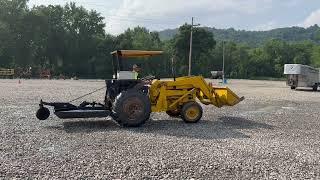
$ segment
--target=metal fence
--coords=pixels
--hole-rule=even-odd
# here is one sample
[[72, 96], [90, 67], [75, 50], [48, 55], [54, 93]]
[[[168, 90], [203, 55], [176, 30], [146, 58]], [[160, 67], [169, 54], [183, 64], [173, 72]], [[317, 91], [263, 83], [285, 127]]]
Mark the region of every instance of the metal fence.
[[14, 69], [2, 69], [1, 67], [0, 72], [0, 77], [7, 77], [14, 76], [15, 72]]

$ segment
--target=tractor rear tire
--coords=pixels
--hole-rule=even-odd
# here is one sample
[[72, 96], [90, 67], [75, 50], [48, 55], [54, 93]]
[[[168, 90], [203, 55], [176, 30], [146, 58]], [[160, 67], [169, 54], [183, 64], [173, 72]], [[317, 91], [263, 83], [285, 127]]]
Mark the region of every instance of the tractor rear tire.
[[113, 106], [113, 116], [114, 120], [118, 122], [118, 124], [124, 127], [138, 127], [144, 124], [150, 118], [151, 110], [151, 104], [149, 99], [148, 96], [136, 90], [129, 90], [121, 93], [117, 96]]
[[189, 123], [196, 123], [201, 119], [203, 114], [203, 110], [201, 106], [196, 102], [189, 102], [185, 104], [184, 104], [181, 112], [181, 116], [184, 121], [184, 122]]
[[181, 116], [181, 110], [170, 110], [166, 111], [167, 115], [169, 115], [171, 117], [176, 118]]

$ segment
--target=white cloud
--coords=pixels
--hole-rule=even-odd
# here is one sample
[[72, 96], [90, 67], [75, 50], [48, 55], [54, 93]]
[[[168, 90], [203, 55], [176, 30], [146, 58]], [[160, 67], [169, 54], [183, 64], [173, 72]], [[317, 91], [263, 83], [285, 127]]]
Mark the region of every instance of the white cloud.
[[[310, 0], [310, 3], [305, 3], [305, 0], [284, 0], [280, 2], [273, 0], [183, 0], [96, 0], [29, 0], [29, 6], [44, 4], [44, 5], [55, 4], [64, 4], [71, 1], [83, 6], [88, 9], [96, 9], [105, 19], [107, 32], [115, 35], [121, 33], [129, 27], [143, 26], [151, 30], [161, 30], [169, 28], [175, 28], [187, 22], [190, 23], [192, 15], [197, 23], [201, 23], [201, 25], [219, 28], [226, 28], [233, 27], [237, 29], [254, 30], [267, 30], [279, 27], [289, 26], [293, 25], [297, 26], [308, 27], [316, 24], [320, 24], [320, 9], [313, 12], [304, 20], [301, 21], [301, 17], [307, 9], [312, 9], [320, 5], [320, 0]], [[305, 11], [300, 11], [301, 8]]]
[[309, 27], [315, 25], [313, 24], [317, 24], [320, 25], [320, 9], [319, 9], [315, 11], [310, 14], [305, 20], [302, 24], [303, 27]]
[[142, 0], [124, 0], [120, 8], [114, 9], [109, 12], [109, 16], [106, 17], [107, 26], [106, 30], [110, 33], [115, 34], [119, 34], [129, 27], [144, 26], [152, 30], [156, 30], [176, 27], [188, 21], [188, 23], [193, 15], [194, 17], [204, 25], [210, 25], [223, 15], [226, 16], [238, 16], [242, 14], [253, 15], [262, 11], [272, 5], [272, 0], [199, 0], [195, 1], [175, 0], [148, 0], [150, 1]]

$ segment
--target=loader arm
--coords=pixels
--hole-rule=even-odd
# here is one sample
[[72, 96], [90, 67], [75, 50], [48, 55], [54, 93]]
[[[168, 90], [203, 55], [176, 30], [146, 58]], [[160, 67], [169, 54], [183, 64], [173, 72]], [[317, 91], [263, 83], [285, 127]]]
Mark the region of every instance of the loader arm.
[[233, 106], [244, 100], [244, 97], [239, 97], [232, 91], [229, 88], [225, 87], [215, 87], [207, 83], [203, 77], [201, 76], [196, 76], [192, 77], [186, 77], [178, 78], [177, 81], [182, 81], [180, 82], [184, 84], [188, 83], [191, 84], [197, 89], [196, 94], [197, 98], [204, 104], [207, 105], [211, 104], [217, 107], [229, 106]]
[[240, 98], [233, 92], [229, 88], [225, 87], [214, 87], [210, 85], [205, 81], [203, 77], [199, 76], [194, 76], [190, 77], [182, 77], [178, 78], [174, 81], [165, 81], [155, 80], [152, 84], [150, 88], [150, 99], [152, 106], [152, 112], [158, 112], [177, 109], [180, 105], [184, 104], [189, 101], [196, 101], [198, 98], [202, 104], [209, 105], [211, 104], [217, 107], [230, 106], [234, 106], [240, 102], [245, 98]]

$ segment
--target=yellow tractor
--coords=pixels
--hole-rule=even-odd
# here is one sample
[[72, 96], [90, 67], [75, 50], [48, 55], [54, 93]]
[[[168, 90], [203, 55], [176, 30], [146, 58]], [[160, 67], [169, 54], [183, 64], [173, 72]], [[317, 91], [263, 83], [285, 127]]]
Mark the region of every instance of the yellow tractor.
[[123, 63], [125, 58], [144, 57], [149, 57], [163, 54], [163, 51], [148, 51], [126, 50], [119, 50], [111, 53], [113, 56], [113, 68], [114, 72], [113, 79], [106, 80], [106, 92], [104, 104], [83, 102], [78, 106], [68, 103], [48, 103], [41, 100], [40, 104], [40, 108], [37, 112], [37, 118], [41, 120], [47, 119], [51, 112], [43, 106], [47, 105], [54, 107], [54, 112], [60, 119], [79, 118], [89, 118], [106, 117], [110, 116], [123, 127], [136, 127], [145, 123], [149, 119], [151, 112], [165, 112], [172, 117], [180, 117], [187, 123], [196, 123], [201, 119], [203, 112], [201, 104], [206, 105], [213, 105], [219, 108], [225, 106], [233, 106], [244, 100], [244, 97], [239, 97], [226, 87], [215, 87], [205, 81], [202, 76], [190, 76], [175, 78], [172, 80], [162, 80], [156, 79], [152, 76], [139, 79], [135, 78], [134, 71], [125, 68]]

